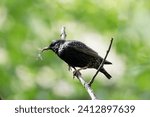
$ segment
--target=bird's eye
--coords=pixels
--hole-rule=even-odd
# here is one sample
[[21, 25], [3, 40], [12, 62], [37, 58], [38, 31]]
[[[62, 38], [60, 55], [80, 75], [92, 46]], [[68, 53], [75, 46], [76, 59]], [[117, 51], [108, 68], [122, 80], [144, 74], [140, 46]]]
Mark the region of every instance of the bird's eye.
[[52, 43], [51, 46], [54, 46], [56, 44]]
[[50, 48], [51, 47], [57, 46], [57, 41], [55, 40], [51, 42], [53, 43], [50, 44]]

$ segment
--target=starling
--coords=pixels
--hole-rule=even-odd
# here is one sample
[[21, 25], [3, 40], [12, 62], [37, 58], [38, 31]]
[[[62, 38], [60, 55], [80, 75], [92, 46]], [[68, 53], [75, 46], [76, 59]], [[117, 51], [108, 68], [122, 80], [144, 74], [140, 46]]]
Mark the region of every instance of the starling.
[[[56, 40], [52, 42], [48, 47], [43, 49], [42, 52], [46, 50], [51, 50], [57, 54], [60, 58], [66, 62], [69, 66], [70, 67], [74, 68], [76, 72], [76, 67], [79, 67], [78, 71], [84, 69], [89, 68], [93, 68], [98, 69], [103, 59], [103, 58], [99, 56], [97, 52], [96, 52], [92, 49], [83, 43], [79, 41], [73, 40]], [[99, 70], [109, 79], [111, 78], [111, 75], [103, 68]], [[106, 60], [105, 60], [104, 64], [112, 64], [112, 63]]]

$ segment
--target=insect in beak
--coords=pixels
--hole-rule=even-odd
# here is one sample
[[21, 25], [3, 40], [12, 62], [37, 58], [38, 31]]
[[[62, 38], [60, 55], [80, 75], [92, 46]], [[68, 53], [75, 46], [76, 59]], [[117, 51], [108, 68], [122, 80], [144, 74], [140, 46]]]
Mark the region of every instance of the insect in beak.
[[41, 53], [42, 53], [46, 50], [49, 50], [50, 48], [51, 47], [46, 47], [42, 49]]

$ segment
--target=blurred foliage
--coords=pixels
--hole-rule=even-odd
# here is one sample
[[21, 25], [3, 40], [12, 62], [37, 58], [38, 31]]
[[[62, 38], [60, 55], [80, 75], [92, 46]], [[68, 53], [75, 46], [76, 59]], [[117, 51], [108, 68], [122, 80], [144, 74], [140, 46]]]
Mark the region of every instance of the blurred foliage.
[[[90, 99], [86, 91], [77, 80], [72, 80], [72, 73], [67, 71], [67, 65], [52, 53], [44, 52], [44, 60], [42, 61], [37, 60], [38, 49], [46, 45], [48, 45], [51, 40], [59, 37], [59, 31], [60, 27], [56, 24], [64, 25], [64, 22], [76, 22], [88, 28], [108, 37], [114, 36], [115, 38], [113, 45], [114, 50], [121, 56], [122, 60], [126, 64], [126, 69], [123, 75], [114, 83], [105, 85], [104, 83], [95, 81], [93, 88], [97, 96], [103, 99], [150, 99], [150, 57], [149, 49], [150, 51], [150, 13], [150, 1], [146, 0], [81, 0], [28, 0], [1, 0], [0, 3], [0, 96], [4, 99]], [[119, 72], [119, 68], [118, 70], [115, 72]], [[117, 64], [117, 62], [113, 64]], [[111, 66], [112, 70], [113, 66]]]

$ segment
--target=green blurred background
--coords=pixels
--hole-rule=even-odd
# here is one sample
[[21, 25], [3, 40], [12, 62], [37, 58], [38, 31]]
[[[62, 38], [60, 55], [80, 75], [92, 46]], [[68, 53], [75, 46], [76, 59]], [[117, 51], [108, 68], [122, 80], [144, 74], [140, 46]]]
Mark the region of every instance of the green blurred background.
[[[1, 0], [0, 3], [0, 96], [4, 99], [83, 99], [91, 99], [84, 88], [77, 79], [72, 79], [72, 72], [68, 71], [68, 66], [62, 61], [52, 52], [46, 52], [42, 54], [43, 59], [42, 61], [38, 59], [38, 54], [41, 48], [48, 46], [51, 41], [59, 38], [61, 27], [65, 25], [67, 33], [67, 39], [74, 39], [89, 43], [89, 46], [95, 49], [96, 43], [98, 47], [96, 51], [102, 56], [104, 56], [109, 44], [111, 37], [114, 37], [114, 42], [108, 58], [112, 63], [114, 64], [106, 68], [112, 76], [113, 80], [108, 80], [101, 74], [98, 75], [92, 87], [98, 98], [105, 99], [150, 99], [150, 0], [52, 0]], [[86, 81], [90, 80], [96, 71], [89, 70], [87, 74], [86, 70], [83, 75]]]

